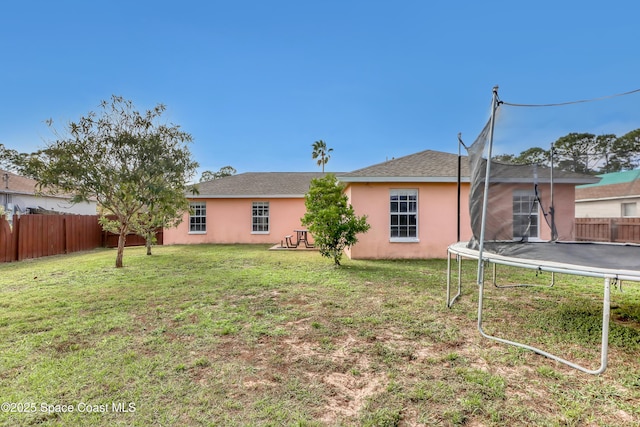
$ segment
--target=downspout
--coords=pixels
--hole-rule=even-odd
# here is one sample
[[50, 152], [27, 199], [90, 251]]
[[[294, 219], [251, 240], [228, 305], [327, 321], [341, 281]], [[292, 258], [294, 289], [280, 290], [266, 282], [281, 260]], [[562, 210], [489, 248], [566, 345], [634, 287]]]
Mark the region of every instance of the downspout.
[[555, 222], [554, 193], [554, 145], [552, 141], [551, 145], [550, 154], [550, 205], [549, 212], [551, 219], [551, 240], [555, 242], [558, 238], [558, 235]]
[[461, 141], [461, 133], [458, 133], [458, 147], [457, 170], [457, 235], [456, 242], [460, 242], [461, 234], [460, 228], [461, 226]]
[[[7, 213], [9, 200], [8, 193], [4, 193], [4, 201], [2, 204], [2, 206], [5, 212]], [[9, 174], [5, 172], [3, 176], [3, 180], [5, 183], [5, 189], [8, 190], [9, 188]]]
[[457, 242], [461, 241], [461, 145], [467, 149], [467, 147], [464, 143], [461, 138], [461, 133], [458, 133], [458, 147], [457, 180]]

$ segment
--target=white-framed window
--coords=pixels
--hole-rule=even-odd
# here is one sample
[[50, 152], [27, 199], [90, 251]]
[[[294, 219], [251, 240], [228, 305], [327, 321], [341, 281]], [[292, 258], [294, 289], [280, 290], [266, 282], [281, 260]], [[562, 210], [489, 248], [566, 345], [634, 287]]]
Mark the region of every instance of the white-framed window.
[[621, 213], [623, 217], [634, 217], [638, 216], [637, 213], [637, 203], [635, 202], [626, 202], [621, 204]]
[[252, 233], [257, 234], [265, 234], [269, 233], [269, 202], [252, 202]]
[[189, 233], [196, 234], [202, 234], [206, 233], [206, 202], [191, 202], [190, 205], [189, 230]]
[[390, 241], [395, 242], [414, 242], [418, 241], [418, 191], [413, 189], [392, 189], [390, 192], [390, 203], [389, 207], [390, 217]]
[[513, 239], [520, 239], [524, 237], [531, 239], [539, 239], [539, 206], [534, 192], [525, 190], [516, 190], [513, 194]]

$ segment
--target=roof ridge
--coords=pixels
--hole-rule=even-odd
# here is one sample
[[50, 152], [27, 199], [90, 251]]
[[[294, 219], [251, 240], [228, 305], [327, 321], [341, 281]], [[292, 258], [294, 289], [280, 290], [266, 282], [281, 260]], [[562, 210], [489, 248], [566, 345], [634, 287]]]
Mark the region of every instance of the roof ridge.
[[[346, 174], [356, 174], [360, 172], [365, 170], [387, 166], [402, 162], [407, 160], [407, 159], [423, 157], [426, 154], [431, 154], [440, 156], [442, 155], [453, 156], [457, 159], [457, 154], [435, 150], [429, 149], [425, 149], [425, 150], [395, 158], [393, 158], [368, 166], [355, 170], [351, 172], [347, 172]], [[461, 157], [467, 157], [466, 155]]]

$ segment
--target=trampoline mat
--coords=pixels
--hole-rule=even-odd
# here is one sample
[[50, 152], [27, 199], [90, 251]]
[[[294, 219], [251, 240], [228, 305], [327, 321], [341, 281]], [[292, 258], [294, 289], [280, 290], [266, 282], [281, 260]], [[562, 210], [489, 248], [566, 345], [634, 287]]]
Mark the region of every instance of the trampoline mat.
[[[485, 242], [483, 249], [485, 253], [491, 253], [505, 257], [531, 261], [538, 261], [555, 265], [560, 264], [569, 265], [587, 270], [594, 269], [599, 269], [609, 270], [615, 273], [620, 271], [633, 272], [640, 277], [640, 245], [607, 243], [579, 242], [492, 242]], [[477, 246], [469, 244], [467, 249], [478, 250]]]

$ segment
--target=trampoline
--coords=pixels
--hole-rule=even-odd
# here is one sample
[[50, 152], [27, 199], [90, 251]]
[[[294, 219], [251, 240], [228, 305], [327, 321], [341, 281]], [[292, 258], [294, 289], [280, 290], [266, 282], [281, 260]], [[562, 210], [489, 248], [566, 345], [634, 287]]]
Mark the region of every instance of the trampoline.
[[[523, 268], [552, 273], [551, 287], [554, 283], [553, 273], [557, 273], [603, 279], [602, 323], [600, 361], [599, 368], [592, 370], [561, 357], [532, 346], [487, 334], [482, 328], [483, 314], [484, 286], [479, 286], [478, 309], [478, 329], [483, 337], [532, 351], [586, 373], [597, 374], [604, 372], [607, 366], [609, 321], [610, 317], [610, 296], [612, 283], [622, 285], [622, 281], [631, 281], [640, 282], [640, 246], [634, 245], [574, 242], [560, 242], [553, 244], [542, 243], [486, 242], [482, 261], [493, 266], [493, 284], [498, 287], [496, 280], [496, 265], [502, 265]], [[479, 260], [479, 250], [468, 247], [468, 242], [459, 242], [448, 247], [447, 272], [447, 303], [450, 308], [461, 293], [461, 272], [463, 259]], [[452, 266], [452, 259], [455, 255], [458, 264], [457, 285], [457, 293], [451, 298], [452, 288], [451, 278]], [[572, 246], [579, 246], [579, 251], [566, 250]], [[628, 265], [637, 265], [637, 270], [629, 270]], [[530, 286], [524, 284], [511, 286]]]
[[[551, 150], [551, 167], [545, 167], [501, 164], [494, 161], [491, 153], [496, 112], [499, 105], [496, 86], [493, 92], [492, 111], [491, 118], [475, 142], [468, 148], [470, 175], [469, 210], [471, 223], [472, 239], [467, 242], [459, 242], [449, 245], [447, 252], [447, 305], [450, 309], [462, 292], [462, 260], [477, 260], [478, 310], [478, 330], [483, 337], [502, 343], [529, 350], [588, 374], [599, 374], [605, 371], [607, 364], [610, 312], [611, 285], [619, 284], [621, 290], [623, 281], [640, 282], [640, 245], [630, 244], [583, 242], [572, 241], [573, 217], [571, 213], [556, 218], [554, 193], [553, 144]], [[552, 273], [550, 287], [555, 285], [555, 273], [603, 279], [602, 324], [600, 354], [600, 366], [596, 369], [590, 369], [560, 356], [529, 345], [488, 334], [483, 329], [484, 282], [485, 268], [488, 264], [493, 267], [493, 284], [497, 287], [532, 286], [527, 284], [498, 286], [496, 279], [496, 265], [502, 265]], [[564, 184], [578, 185], [581, 179], [579, 174], [568, 174], [557, 170], [556, 174]], [[457, 291], [453, 298], [452, 270], [454, 257], [457, 262]]]

